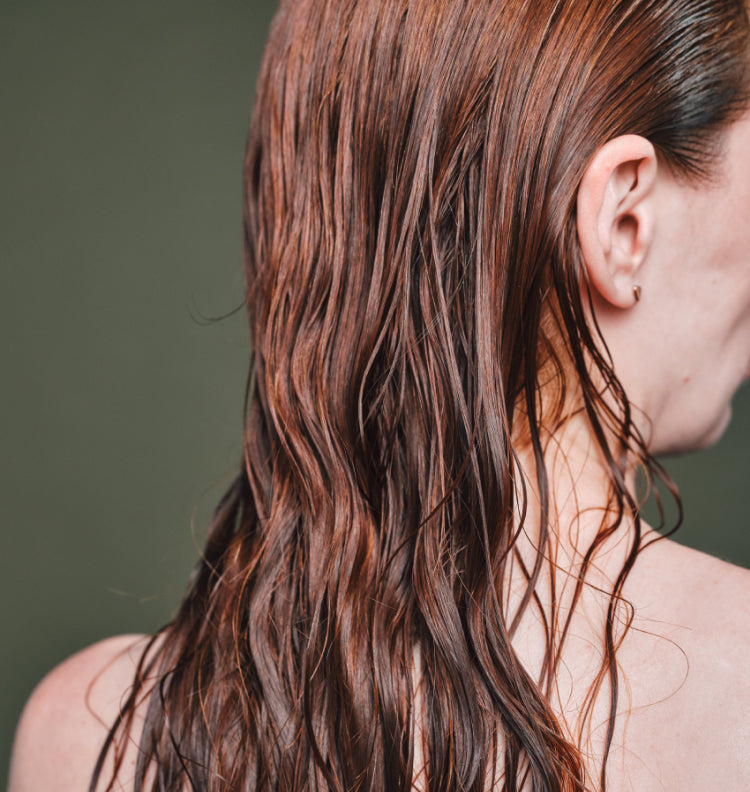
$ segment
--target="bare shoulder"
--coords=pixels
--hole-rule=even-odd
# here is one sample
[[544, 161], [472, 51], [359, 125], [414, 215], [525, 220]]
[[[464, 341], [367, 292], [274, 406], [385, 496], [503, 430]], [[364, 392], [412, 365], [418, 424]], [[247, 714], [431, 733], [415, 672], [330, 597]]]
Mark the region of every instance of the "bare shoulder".
[[[750, 571], [672, 542], [660, 540], [644, 552], [634, 570], [632, 586], [627, 594], [635, 606], [636, 618], [629, 662], [635, 687], [643, 691], [640, 702], [645, 705], [632, 716], [644, 742], [643, 753], [649, 744], [659, 745], [662, 755], [672, 754], [667, 772], [675, 778], [684, 776], [681, 789], [720, 788], [728, 790], [750, 789]], [[669, 745], [659, 737], [667, 732], [673, 736]]]
[[670, 563], [665, 565], [666, 583], [672, 582], [671, 604], [673, 617], [688, 628], [685, 640], [695, 672], [696, 683], [702, 683], [709, 703], [715, 708], [724, 697], [725, 713], [733, 712], [750, 727], [750, 571], [697, 551], [665, 542], [665, 551], [671, 554]]
[[147, 644], [147, 638], [136, 635], [124, 635], [101, 641], [72, 656], [54, 669], [39, 683], [25, 706], [17, 730], [12, 755], [9, 792], [30, 792], [42, 789], [54, 789], [60, 792], [83, 792], [89, 788], [92, 773], [100, 751], [109, 730], [119, 714], [120, 708], [132, 685], [138, 661]]
[[660, 540], [642, 554], [640, 568], [635, 576], [644, 607], [663, 609], [663, 616], [682, 624], [700, 641], [709, 636], [726, 649], [736, 645], [740, 649], [750, 649], [750, 571], [704, 553], [667, 540]]

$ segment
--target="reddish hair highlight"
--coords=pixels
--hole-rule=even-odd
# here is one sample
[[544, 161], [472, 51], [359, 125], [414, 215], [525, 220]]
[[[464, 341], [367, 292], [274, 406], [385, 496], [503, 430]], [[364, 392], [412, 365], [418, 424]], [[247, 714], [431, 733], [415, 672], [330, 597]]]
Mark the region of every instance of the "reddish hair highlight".
[[[740, 0], [540, 0], [534, 3], [479, 0], [281, 0], [263, 59], [245, 159], [244, 246], [248, 309], [253, 345], [242, 470], [216, 511], [203, 559], [178, 614], [144, 656], [135, 688], [103, 751], [119, 757], [139, 699], [148, 696], [135, 790], [246, 790], [407, 791], [412, 788], [418, 739], [425, 762], [423, 789], [483, 791], [494, 781], [501, 789], [569, 792], [606, 787], [606, 760], [617, 704], [616, 629], [623, 583], [642, 546], [638, 507], [625, 485], [622, 458], [635, 455], [656, 475], [660, 473], [632, 422], [631, 408], [581, 296], [582, 270], [575, 226], [575, 193], [587, 163], [601, 144], [625, 132], [650, 139], [661, 161], [688, 180], [708, 177], [719, 153], [718, 134], [746, 105], [747, 15]], [[549, 700], [568, 626], [554, 604], [541, 603], [537, 585], [551, 570], [550, 499], [544, 437], [554, 434], [571, 400], [586, 417], [611, 476], [610, 513], [582, 562], [576, 600], [598, 547], [628, 519], [636, 521], [635, 539], [611, 596], [601, 667], [586, 705], [605, 687], [611, 700], [607, 743], [598, 780], [587, 774], [579, 736], [553, 711]], [[525, 494], [517, 488], [520, 442], [532, 450], [541, 505], [539, 554], [529, 568], [520, 610], [511, 613], [502, 591], [510, 562], [521, 563], [516, 543]], [[526, 609], [537, 608], [548, 638], [540, 679], [532, 677], [513, 648], [513, 632]]]

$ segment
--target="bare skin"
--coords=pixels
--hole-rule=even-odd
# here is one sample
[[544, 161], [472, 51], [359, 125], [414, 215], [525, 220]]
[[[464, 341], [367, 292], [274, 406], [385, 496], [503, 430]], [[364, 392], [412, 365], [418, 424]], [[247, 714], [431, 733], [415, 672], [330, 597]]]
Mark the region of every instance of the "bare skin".
[[750, 637], [750, 572], [666, 541], [650, 548], [636, 567], [625, 593], [638, 603], [638, 619], [618, 659], [631, 686], [634, 709], [621, 721], [620, 756], [613, 756], [609, 771], [621, 780], [614, 789], [633, 790], [744, 790], [750, 788], [750, 689], [748, 685]]
[[[9, 792], [29, 792], [41, 790], [57, 790], [67, 792], [88, 790], [94, 766], [109, 729], [118, 716], [120, 703], [127, 694], [134, 678], [138, 656], [146, 641], [138, 635], [122, 635], [102, 641], [85, 649], [64, 662], [47, 675], [37, 687], [25, 707], [15, 738], [10, 775]], [[125, 790], [135, 767], [136, 752], [131, 750], [125, 762], [118, 789]]]
[[[750, 787], [750, 629], [750, 572], [665, 540], [645, 551], [631, 576], [626, 594], [635, 606], [638, 618], [619, 654], [623, 677], [631, 690], [632, 708], [619, 717], [614, 749], [607, 771], [612, 792], [703, 792], [707, 790], [742, 792]], [[108, 728], [117, 716], [119, 702], [129, 689], [143, 640], [137, 636], [117, 636], [90, 647], [61, 664], [42, 681], [28, 703], [16, 736], [9, 792], [35, 792], [54, 789], [58, 792], [84, 792]], [[597, 642], [579, 634], [577, 643], [566, 654], [566, 664], [573, 674], [588, 667]], [[116, 789], [131, 790], [137, 750], [131, 745]]]

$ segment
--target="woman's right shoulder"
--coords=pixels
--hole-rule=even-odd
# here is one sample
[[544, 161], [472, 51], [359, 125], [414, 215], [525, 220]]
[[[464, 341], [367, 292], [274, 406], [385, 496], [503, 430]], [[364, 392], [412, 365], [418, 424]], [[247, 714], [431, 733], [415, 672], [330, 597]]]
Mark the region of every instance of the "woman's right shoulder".
[[53, 789], [59, 792], [82, 792], [88, 789], [94, 767], [111, 726], [118, 717], [121, 705], [131, 690], [139, 660], [148, 644], [149, 638], [141, 635], [121, 635], [98, 642], [70, 657], [48, 673], [36, 687], [25, 706], [18, 725], [14, 742], [8, 792], [36, 792], [43, 789]]

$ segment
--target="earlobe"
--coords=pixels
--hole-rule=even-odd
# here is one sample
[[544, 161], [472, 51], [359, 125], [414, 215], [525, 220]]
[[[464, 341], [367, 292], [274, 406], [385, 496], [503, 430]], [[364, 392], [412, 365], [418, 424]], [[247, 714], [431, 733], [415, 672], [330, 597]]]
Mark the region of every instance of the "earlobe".
[[634, 304], [639, 270], [647, 254], [653, 238], [655, 206], [651, 200], [657, 176], [657, 161], [653, 145], [642, 136], [624, 135], [608, 141], [592, 158], [582, 178], [577, 197], [577, 229], [583, 260], [591, 286], [605, 301], [618, 308], [628, 308]]

